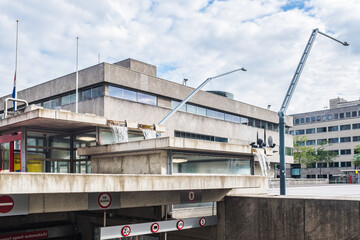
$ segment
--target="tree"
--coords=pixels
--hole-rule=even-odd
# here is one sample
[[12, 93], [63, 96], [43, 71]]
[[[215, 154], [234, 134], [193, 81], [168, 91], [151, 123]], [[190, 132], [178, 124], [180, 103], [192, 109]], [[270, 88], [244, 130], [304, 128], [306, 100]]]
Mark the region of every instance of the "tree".
[[355, 170], [359, 164], [360, 166], [360, 145], [357, 145], [354, 150], [354, 158], [353, 162], [355, 167]]
[[322, 141], [318, 143], [319, 146], [315, 151], [316, 154], [314, 155], [315, 159], [315, 161], [320, 167], [320, 176], [321, 174], [322, 163], [327, 163], [334, 162], [332, 161], [338, 157], [336, 156], [338, 156], [336, 152], [329, 150], [324, 149], [329, 146], [331, 145], [326, 141]]
[[294, 154], [293, 152], [294, 161], [295, 163], [302, 164], [308, 166], [315, 161], [314, 155], [315, 157], [315, 151], [313, 147], [311, 146], [306, 146], [305, 144], [308, 139], [307, 136], [301, 136], [303, 137], [297, 136], [296, 136], [294, 140]]

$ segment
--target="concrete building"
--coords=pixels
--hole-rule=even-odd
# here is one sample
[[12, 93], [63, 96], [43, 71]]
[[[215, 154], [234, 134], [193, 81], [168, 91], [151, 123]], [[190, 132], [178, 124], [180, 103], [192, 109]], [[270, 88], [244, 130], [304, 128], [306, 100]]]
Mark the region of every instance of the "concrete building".
[[355, 153], [354, 148], [360, 144], [360, 100], [350, 101], [340, 98], [336, 98], [329, 101], [330, 108], [324, 110], [291, 115], [293, 116], [294, 125], [290, 132], [296, 136], [302, 136], [306, 135], [308, 139], [305, 144], [314, 147], [321, 141], [328, 141], [330, 145], [327, 150], [335, 151], [338, 156], [333, 163], [325, 163], [321, 164], [321, 175], [320, 172], [320, 166], [316, 165], [309, 168], [302, 168], [300, 173], [299, 169], [294, 169], [291, 177], [316, 178], [330, 178], [330, 180], [335, 176], [340, 175], [345, 171], [354, 169], [354, 165], [352, 163]]
[[[229, 194], [266, 193], [267, 181], [261, 174], [260, 165], [266, 166], [258, 155], [265, 153], [271, 165], [270, 176], [274, 175], [274, 165], [279, 162], [278, 149], [278, 120], [277, 113], [208, 92], [201, 91], [163, 126], [157, 124], [163, 117], [194, 89], [156, 77], [156, 67], [133, 59], [128, 59], [114, 64], [102, 63], [79, 71], [79, 113], [75, 113], [75, 73], [70, 74], [18, 92], [18, 98], [26, 100], [30, 105], [20, 105], [18, 112], [12, 112], [9, 105], [0, 106], [2, 117], [0, 121], [0, 200], [14, 207], [3, 211], [0, 206], [0, 232], [6, 232], [0, 238], [20, 234], [47, 234], [48, 238], [70, 239], [74, 238], [91, 239], [98, 237], [100, 227], [106, 225], [137, 224], [158, 221], [162, 229], [161, 220], [172, 219], [184, 219], [186, 227], [189, 221], [198, 221], [194, 226], [200, 227], [197, 217], [207, 216], [205, 228], [186, 230], [169, 234], [170, 239], [187, 239], [186, 233], [200, 234], [203, 239], [224, 239], [224, 224], [220, 219], [215, 229], [216, 204]], [[287, 134], [286, 144], [288, 155], [285, 162], [292, 163], [292, 135]], [[141, 239], [158, 239], [164, 236], [145, 227], [148, 235]], [[254, 149], [258, 138], [265, 138], [265, 148]], [[287, 130], [292, 126], [292, 117], [286, 116]], [[3, 96], [0, 101], [10, 103], [4, 100], [10, 96]], [[276, 146], [266, 146], [272, 141]], [[19, 209], [14, 206], [27, 206]], [[155, 133], [162, 136], [155, 138]]]

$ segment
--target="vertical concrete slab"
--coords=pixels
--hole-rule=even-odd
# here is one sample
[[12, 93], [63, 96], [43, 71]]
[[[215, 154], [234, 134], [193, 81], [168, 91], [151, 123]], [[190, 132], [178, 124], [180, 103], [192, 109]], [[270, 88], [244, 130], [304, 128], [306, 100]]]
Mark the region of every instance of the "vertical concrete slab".
[[305, 239], [309, 240], [318, 239], [328, 239], [326, 240], [335, 239], [360, 239], [359, 201], [324, 200], [306, 200], [305, 205]]

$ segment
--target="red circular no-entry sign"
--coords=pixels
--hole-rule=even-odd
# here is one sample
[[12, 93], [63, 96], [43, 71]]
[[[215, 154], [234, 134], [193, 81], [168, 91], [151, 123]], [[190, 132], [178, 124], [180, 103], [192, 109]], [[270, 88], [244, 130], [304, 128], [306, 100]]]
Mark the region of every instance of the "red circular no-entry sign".
[[104, 192], [102, 193], [100, 193], [98, 197], [98, 204], [101, 208], [105, 209], [109, 207], [110, 207], [110, 206], [112, 202], [112, 198], [110, 194], [111, 193]]
[[14, 201], [10, 196], [4, 195], [0, 197], [0, 213], [7, 213], [11, 211], [13, 209], [14, 205]]
[[153, 223], [151, 226], [151, 232], [153, 233], [157, 233], [159, 230], [159, 224], [157, 223]]

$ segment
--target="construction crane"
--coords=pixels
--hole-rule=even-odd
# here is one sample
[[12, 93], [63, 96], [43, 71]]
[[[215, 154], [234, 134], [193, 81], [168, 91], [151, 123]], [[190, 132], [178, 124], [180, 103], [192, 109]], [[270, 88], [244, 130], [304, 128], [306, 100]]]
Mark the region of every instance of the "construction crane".
[[286, 177], [285, 170], [286, 172], [285, 163], [285, 115], [291, 99], [295, 90], [297, 84], [303, 69], [312, 47], [316, 37], [318, 33], [340, 43], [345, 46], [350, 45], [346, 42], [342, 42], [326, 34], [321, 32], [317, 29], [314, 29], [312, 32], [304, 51], [296, 70], [282, 104], [279, 113], [278, 111], [279, 121], [279, 126], [280, 142], [279, 146], [280, 162], [280, 195], [286, 195]]

